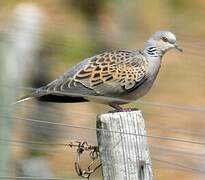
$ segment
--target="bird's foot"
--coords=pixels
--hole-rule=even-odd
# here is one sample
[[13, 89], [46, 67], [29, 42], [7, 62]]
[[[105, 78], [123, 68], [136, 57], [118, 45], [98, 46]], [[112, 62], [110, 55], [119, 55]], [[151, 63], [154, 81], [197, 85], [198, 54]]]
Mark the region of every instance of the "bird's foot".
[[130, 112], [134, 110], [138, 110], [139, 109], [126, 108], [127, 109], [123, 108], [117, 104], [110, 104], [110, 106], [116, 110], [118, 112]]
[[131, 109], [125, 109], [120, 106], [117, 104], [110, 104], [110, 106], [116, 110], [118, 112], [129, 112], [133, 110]]
[[120, 106], [117, 104], [110, 104], [110, 106], [116, 110], [118, 112], [124, 112], [124, 109]]

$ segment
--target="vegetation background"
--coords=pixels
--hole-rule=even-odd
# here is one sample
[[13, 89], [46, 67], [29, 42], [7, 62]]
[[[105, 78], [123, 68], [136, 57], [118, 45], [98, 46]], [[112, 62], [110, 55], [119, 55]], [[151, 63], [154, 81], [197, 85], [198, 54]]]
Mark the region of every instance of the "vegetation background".
[[[128, 0], [40, 0], [0, 0], [0, 51], [8, 56], [1, 56], [0, 64], [1, 70], [0, 101], [3, 102], [4, 97], [3, 92], [10, 96], [11, 89], [15, 89], [15, 98], [28, 93], [21, 87], [29, 87], [36, 88], [46, 84], [64, 73], [73, 65], [86, 58], [109, 49], [134, 49], [143, 48], [145, 41], [153, 32], [161, 30], [169, 30], [175, 33], [184, 53], [180, 54], [174, 50], [167, 53], [163, 59], [162, 67], [154, 86], [149, 93], [138, 102], [126, 106], [135, 107], [142, 109], [146, 122], [148, 134], [179, 139], [187, 139], [200, 142], [205, 142], [205, 134], [204, 130], [205, 124], [205, 61], [204, 57], [205, 41], [205, 0], [199, 0], [142, 0]], [[26, 176], [59, 177], [66, 179], [81, 179], [75, 174], [74, 163], [76, 154], [75, 149], [62, 146], [49, 146], [7, 141], [4, 140], [38, 141], [46, 143], [66, 143], [72, 140], [85, 140], [92, 144], [96, 144], [96, 137], [95, 132], [82, 129], [70, 128], [64, 126], [31, 122], [17, 118], [6, 118], [2, 115], [8, 113], [12, 116], [69, 124], [78, 126], [95, 127], [96, 115], [111, 110], [106, 106], [92, 103], [76, 104], [63, 104], [41, 103], [34, 101], [29, 101], [15, 106], [15, 112], [11, 113], [12, 108], [1, 104], [0, 131], [0, 157], [6, 159], [6, 163], [0, 166], [0, 173], [1, 177], [10, 176]], [[179, 141], [169, 141], [149, 138], [155, 180], [183, 179], [190, 180], [201, 180], [205, 178], [205, 169], [204, 157], [205, 149], [204, 145], [189, 143], [183, 143]], [[29, 43], [18, 38], [18, 18], [22, 18], [29, 21], [28, 16], [22, 17], [21, 12], [27, 8], [29, 14], [31, 6], [35, 9], [36, 17], [30, 17], [38, 20], [31, 31], [35, 35], [30, 46], [35, 46], [32, 56], [24, 54], [16, 59], [16, 73], [22, 80], [14, 83], [4, 80], [14, 75], [11, 65], [7, 67], [9, 74], [5, 76], [3, 66], [8, 57], [12, 59], [11, 54], [13, 47], [9, 46], [4, 47], [5, 42], [10, 45], [7, 41], [18, 42], [23, 48], [30, 47]], [[102, 179], [100, 169], [90, 179]], [[88, 162], [88, 154], [82, 162], [84, 167]], [[24, 63], [20, 60], [24, 58]]]

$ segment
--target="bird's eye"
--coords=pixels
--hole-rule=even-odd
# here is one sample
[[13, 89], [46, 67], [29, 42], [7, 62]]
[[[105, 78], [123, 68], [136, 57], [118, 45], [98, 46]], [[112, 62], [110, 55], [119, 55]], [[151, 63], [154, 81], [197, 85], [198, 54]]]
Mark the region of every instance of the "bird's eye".
[[168, 42], [168, 39], [166, 37], [162, 37], [162, 41], [167, 42]]
[[162, 37], [162, 39], [164, 42], [168, 42], [168, 39], [166, 37]]

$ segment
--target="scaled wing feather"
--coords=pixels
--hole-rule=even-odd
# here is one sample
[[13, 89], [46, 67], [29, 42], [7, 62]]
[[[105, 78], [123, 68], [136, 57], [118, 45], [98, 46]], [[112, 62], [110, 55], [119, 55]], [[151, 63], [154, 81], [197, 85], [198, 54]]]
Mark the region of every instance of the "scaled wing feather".
[[148, 63], [144, 56], [138, 51], [112, 51], [110, 52], [106, 52], [98, 55], [94, 57], [89, 59], [89, 66], [82, 69], [74, 76], [74, 81], [78, 82], [90, 89], [92, 89], [98, 94], [109, 96], [120, 96], [133, 90], [146, 79], [146, 76]]

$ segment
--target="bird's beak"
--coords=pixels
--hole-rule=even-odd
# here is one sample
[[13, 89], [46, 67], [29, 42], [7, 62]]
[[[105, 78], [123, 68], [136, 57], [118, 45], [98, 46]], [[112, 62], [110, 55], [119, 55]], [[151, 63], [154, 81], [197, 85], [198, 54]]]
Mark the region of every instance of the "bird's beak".
[[183, 52], [183, 50], [177, 43], [174, 45], [177, 50], [181, 52]]

